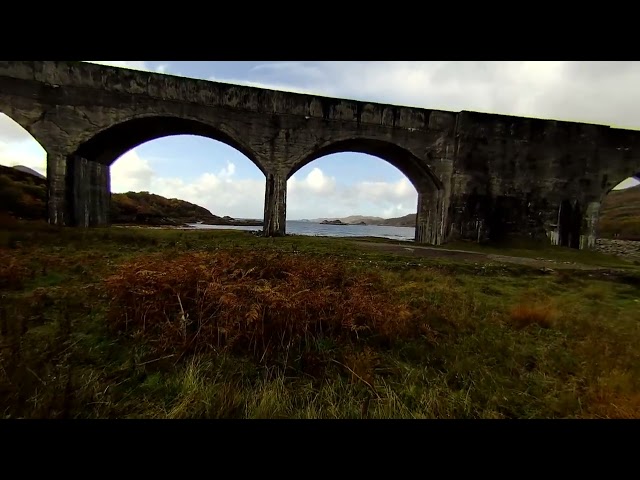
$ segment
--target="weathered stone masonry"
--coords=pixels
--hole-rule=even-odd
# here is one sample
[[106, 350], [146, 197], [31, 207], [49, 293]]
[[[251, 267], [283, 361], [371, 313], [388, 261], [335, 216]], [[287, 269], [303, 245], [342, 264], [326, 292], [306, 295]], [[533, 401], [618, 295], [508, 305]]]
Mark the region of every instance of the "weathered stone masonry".
[[604, 196], [621, 181], [640, 172], [639, 140], [640, 132], [613, 129], [604, 126], [463, 112], [458, 115], [457, 137], [459, 142], [456, 150], [452, 194], [451, 230], [467, 238], [473, 237], [499, 239], [507, 236], [518, 235], [534, 238], [549, 238], [552, 243], [579, 248], [593, 247], [599, 206]]
[[356, 151], [380, 156], [403, 172], [418, 191], [416, 242], [438, 244], [453, 239], [498, 240], [516, 235], [549, 240], [553, 243], [581, 248], [593, 246], [599, 206], [603, 196], [621, 180], [640, 173], [639, 132], [613, 129], [602, 126], [466, 112], [459, 113], [404, 107], [281, 92], [75, 62], [0, 62], [0, 110], [28, 130], [47, 152], [49, 193], [49, 220], [52, 224], [87, 227], [109, 224], [109, 167], [121, 154], [146, 141], [168, 135], [185, 134], [201, 135], [222, 141], [244, 153], [266, 175], [264, 230], [267, 235], [285, 234], [287, 180], [303, 166], [321, 156], [342, 151]]

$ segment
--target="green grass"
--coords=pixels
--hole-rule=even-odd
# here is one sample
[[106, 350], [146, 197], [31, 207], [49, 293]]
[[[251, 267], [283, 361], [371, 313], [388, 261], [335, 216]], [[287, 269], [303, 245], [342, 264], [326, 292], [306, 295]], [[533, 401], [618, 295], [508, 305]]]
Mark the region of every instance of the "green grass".
[[[463, 263], [454, 258], [412, 257], [358, 245], [355, 240], [306, 237], [262, 238], [240, 231], [189, 231], [115, 228], [82, 231], [44, 227], [0, 231], [0, 368], [0, 411], [3, 418], [633, 418], [640, 416], [640, 286], [631, 274], [602, 276], [586, 271], [556, 271], [550, 274], [529, 266]], [[132, 327], [116, 330], [110, 317], [122, 313], [116, 298], [108, 294], [105, 279], [125, 273], [123, 265], [144, 262], [158, 254], [160, 274], [172, 275], [168, 266], [181, 255], [193, 253], [214, 259], [227, 253], [233, 258], [259, 258], [276, 253], [309, 265], [346, 265], [349, 279], [372, 273], [379, 276], [380, 308], [409, 313], [410, 334], [362, 335], [350, 338], [315, 334], [262, 360], [248, 351], [202, 345], [193, 352], [171, 347], [161, 353], [148, 335], [139, 336]], [[465, 244], [463, 249], [534, 258], [546, 257], [633, 271], [629, 264], [589, 252], [513, 249], [506, 251]], [[295, 321], [305, 321], [312, 312], [299, 311]], [[328, 301], [340, 291], [326, 291]], [[390, 325], [396, 314], [386, 313]], [[177, 292], [187, 287], [173, 284]], [[308, 278], [319, 274], [309, 269]]]

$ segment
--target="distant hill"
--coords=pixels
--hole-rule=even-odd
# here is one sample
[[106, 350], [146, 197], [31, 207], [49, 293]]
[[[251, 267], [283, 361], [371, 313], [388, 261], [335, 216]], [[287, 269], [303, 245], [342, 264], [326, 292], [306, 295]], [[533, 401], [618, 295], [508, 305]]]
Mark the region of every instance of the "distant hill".
[[613, 190], [607, 195], [602, 203], [600, 211], [600, 219], [598, 227], [598, 236], [602, 238], [614, 238], [630, 240], [640, 240], [640, 185], [620, 190]]
[[174, 198], [170, 199], [144, 191], [142, 192], [130, 192], [118, 194], [112, 194], [111, 201], [111, 222], [118, 224], [137, 224], [172, 225], [201, 222], [213, 222], [221, 218], [214, 215], [208, 210], [195, 204]]
[[404, 216], [395, 218], [385, 219], [380, 225], [388, 226], [409, 227], [415, 227], [416, 218], [416, 214], [409, 214]]
[[41, 179], [45, 179], [46, 177], [38, 172], [28, 167], [21, 165], [17, 165], [12, 167], [13, 168], [19, 171], [30, 174], [37, 177]]
[[[262, 221], [236, 220], [230, 217], [221, 217], [214, 215], [208, 210], [192, 203], [177, 199], [170, 199], [147, 192], [129, 192], [121, 194], [112, 194], [111, 201], [111, 222], [118, 224], [176, 225], [201, 222], [206, 224], [219, 225], [262, 225]], [[0, 166], [0, 213], [29, 220], [45, 220], [47, 216], [47, 185], [46, 180], [41, 174], [29, 172], [27, 166], [22, 169]]]
[[180, 199], [173, 198], [169, 199], [159, 195], [144, 192], [129, 192], [121, 194], [112, 194], [111, 209], [111, 223], [125, 223], [165, 225], [192, 223], [201, 223], [213, 225], [262, 225], [262, 220], [237, 220], [227, 216], [221, 217], [213, 214], [205, 208]]
[[386, 219], [379, 217], [354, 215], [346, 217], [326, 217], [309, 220], [303, 220], [315, 223], [329, 222], [333, 222], [337, 220], [341, 222], [341, 224], [359, 224], [363, 223], [367, 225], [414, 227], [415, 225], [416, 214], [409, 214], [401, 217]]
[[[47, 186], [46, 179], [38, 174], [28, 173], [18, 168], [0, 166], [0, 213], [7, 214], [12, 216], [30, 220], [46, 219], [47, 205]], [[31, 170], [24, 166], [24, 169]]]
[[362, 222], [369, 224], [374, 224], [378, 222], [384, 221], [384, 219], [380, 217], [365, 216], [357, 215], [351, 215], [353, 216], [343, 217], [338, 218], [336, 217], [326, 217], [308, 220], [302, 220], [316, 223], [320, 223], [324, 221], [331, 221], [338, 220], [345, 224], [358, 224]]

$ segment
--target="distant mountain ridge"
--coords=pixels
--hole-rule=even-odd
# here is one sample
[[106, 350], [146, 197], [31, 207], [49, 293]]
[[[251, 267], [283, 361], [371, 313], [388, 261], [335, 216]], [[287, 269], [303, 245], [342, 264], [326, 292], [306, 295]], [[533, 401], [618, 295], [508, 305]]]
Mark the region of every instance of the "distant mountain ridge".
[[[221, 217], [213, 214], [205, 208], [179, 199], [170, 199], [147, 192], [128, 192], [120, 194], [111, 194], [111, 202], [110, 221], [115, 224], [178, 225], [189, 223], [200, 223], [215, 225], [233, 225], [258, 226], [263, 224], [263, 220], [237, 220], [227, 216]], [[8, 167], [0, 165], [0, 213], [28, 220], [47, 220], [47, 182], [45, 177], [28, 167]]]
[[314, 223], [319, 223], [325, 221], [339, 220], [344, 223], [348, 223], [350, 224], [362, 222], [368, 223], [366, 224], [377, 222], [384, 221], [385, 219], [381, 217], [365, 216], [359, 215], [351, 215], [353, 216], [341, 217], [325, 217], [313, 219], [305, 220]]
[[46, 177], [38, 172], [28, 167], [21, 165], [17, 165], [12, 167], [13, 168], [24, 173], [27, 173], [35, 176], [41, 179], [46, 179]]
[[358, 215], [353, 215], [345, 217], [326, 217], [314, 219], [310, 219], [300, 220], [312, 223], [334, 222], [338, 221], [342, 224], [351, 224], [349, 225], [359, 224], [385, 226], [414, 227], [416, 219], [416, 214], [409, 214], [405, 216], [385, 219], [381, 217], [366, 216]]

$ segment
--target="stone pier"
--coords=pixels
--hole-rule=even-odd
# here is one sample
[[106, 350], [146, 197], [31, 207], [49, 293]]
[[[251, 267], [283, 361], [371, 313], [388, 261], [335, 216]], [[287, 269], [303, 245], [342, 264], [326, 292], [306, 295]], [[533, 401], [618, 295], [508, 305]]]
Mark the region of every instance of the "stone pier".
[[263, 229], [265, 236], [284, 236], [286, 233], [286, 207], [287, 185], [286, 177], [281, 174], [268, 173], [266, 178], [264, 217], [264, 225]]

